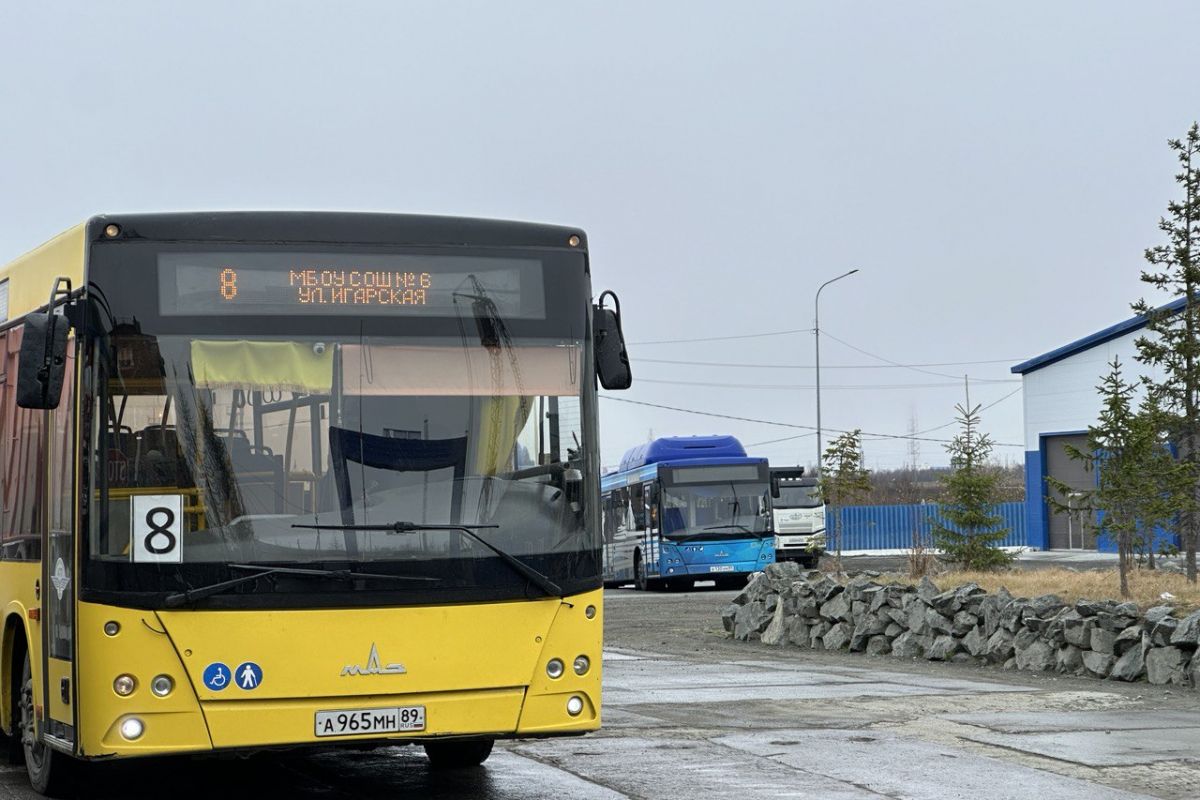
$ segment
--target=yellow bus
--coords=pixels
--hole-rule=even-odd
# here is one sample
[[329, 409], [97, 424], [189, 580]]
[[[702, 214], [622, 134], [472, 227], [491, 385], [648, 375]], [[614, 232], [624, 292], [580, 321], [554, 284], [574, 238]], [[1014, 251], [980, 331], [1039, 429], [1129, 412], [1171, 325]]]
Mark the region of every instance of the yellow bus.
[[55, 792], [90, 760], [289, 748], [422, 744], [435, 768], [482, 764], [496, 739], [585, 733], [600, 726], [602, 613], [596, 384], [626, 389], [630, 378], [618, 307], [592, 302], [586, 236], [578, 229], [514, 222], [382, 214], [302, 213], [187, 213], [96, 216], [0, 269], [0, 605], [4, 613], [0, 722], [39, 792]]

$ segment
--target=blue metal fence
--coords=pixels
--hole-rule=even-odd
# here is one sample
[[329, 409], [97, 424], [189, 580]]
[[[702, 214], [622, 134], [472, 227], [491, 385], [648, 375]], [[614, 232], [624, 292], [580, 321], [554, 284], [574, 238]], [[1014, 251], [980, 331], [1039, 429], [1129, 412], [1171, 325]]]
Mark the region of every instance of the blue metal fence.
[[[911, 504], [913, 505], [852, 506], [841, 509], [842, 525], [842, 551], [912, 549], [914, 532], [918, 532], [927, 547], [932, 546], [931, 535], [933, 521], [938, 518], [939, 505], [935, 504]], [[1025, 505], [1023, 501], [998, 504], [995, 512], [1004, 519], [1000, 527], [1008, 528], [1009, 533], [1001, 543], [1002, 546], [1027, 546]], [[831, 510], [826, 517], [829, 548], [833, 549], [834, 515]]]

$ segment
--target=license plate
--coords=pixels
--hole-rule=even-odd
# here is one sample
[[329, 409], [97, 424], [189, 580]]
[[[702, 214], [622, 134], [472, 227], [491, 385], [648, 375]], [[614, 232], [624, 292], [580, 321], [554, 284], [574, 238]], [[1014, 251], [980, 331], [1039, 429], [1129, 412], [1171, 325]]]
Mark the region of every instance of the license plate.
[[716, 565], [710, 566], [709, 571], [712, 572], [734, 572], [734, 565], [730, 564], [726, 564], [724, 565]]
[[365, 709], [318, 711], [315, 716], [315, 736], [329, 736], [363, 735], [425, 730], [425, 706], [419, 706]]

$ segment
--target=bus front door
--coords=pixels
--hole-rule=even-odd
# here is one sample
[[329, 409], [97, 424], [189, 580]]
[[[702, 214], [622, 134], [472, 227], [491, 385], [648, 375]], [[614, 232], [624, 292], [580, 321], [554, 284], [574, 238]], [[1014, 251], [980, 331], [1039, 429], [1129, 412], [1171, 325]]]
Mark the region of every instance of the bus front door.
[[58, 407], [47, 412], [46, 424], [48, 477], [42, 565], [42, 642], [44, 686], [42, 731], [44, 742], [58, 749], [73, 753], [76, 739], [75, 663], [75, 601], [77, 584], [75, 534], [77, 508], [75, 486], [77, 456], [75, 436], [75, 363], [72, 341], [66, 366], [63, 390]]

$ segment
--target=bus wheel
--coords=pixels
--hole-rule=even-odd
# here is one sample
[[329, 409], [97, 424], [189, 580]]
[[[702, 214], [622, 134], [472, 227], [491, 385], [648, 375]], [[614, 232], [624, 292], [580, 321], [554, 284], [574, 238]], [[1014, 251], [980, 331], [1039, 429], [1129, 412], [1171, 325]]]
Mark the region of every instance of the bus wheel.
[[27, 772], [32, 788], [40, 794], [57, 795], [66, 791], [70, 785], [71, 771], [74, 764], [68, 756], [53, 751], [42, 743], [36, 740], [32, 672], [27, 651], [23, 663], [20, 694], [18, 701], [19, 728]]
[[480, 740], [456, 740], [428, 742], [423, 745], [432, 769], [458, 769], [479, 766], [487, 759], [493, 749], [494, 739], [484, 739]]
[[635, 588], [640, 591], [648, 591], [649, 585], [646, 577], [641, 552], [635, 553], [634, 564], [634, 580]]

